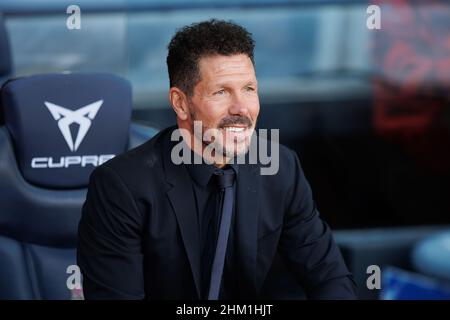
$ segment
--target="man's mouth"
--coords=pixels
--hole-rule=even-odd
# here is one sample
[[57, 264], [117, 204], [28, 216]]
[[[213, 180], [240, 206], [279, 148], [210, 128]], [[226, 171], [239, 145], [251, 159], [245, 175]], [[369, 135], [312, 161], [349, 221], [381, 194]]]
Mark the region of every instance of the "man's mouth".
[[228, 132], [233, 132], [237, 133], [244, 132], [246, 128], [247, 127], [241, 126], [228, 126], [224, 127], [225, 131]]
[[233, 141], [236, 143], [243, 143], [247, 138], [248, 140], [248, 136], [250, 133], [250, 128], [246, 125], [241, 125], [233, 124], [235, 125], [231, 125], [222, 127], [224, 137], [225, 141], [231, 142]]

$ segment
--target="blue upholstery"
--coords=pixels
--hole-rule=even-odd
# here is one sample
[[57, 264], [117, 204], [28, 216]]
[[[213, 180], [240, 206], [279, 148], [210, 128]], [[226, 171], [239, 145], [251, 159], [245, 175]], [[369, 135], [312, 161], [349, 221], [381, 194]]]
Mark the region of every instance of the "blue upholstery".
[[[30, 168], [30, 157], [41, 157], [50, 155], [56, 157], [110, 154], [118, 154], [145, 141], [157, 131], [141, 125], [130, 125], [131, 103], [131, 91], [128, 82], [118, 77], [104, 74], [51, 74], [22, 78], [8, 82], [1, 92], [2, 103], [5, 113], [5, 124], [0, 126], [0, 299], [67, 299], [72, 296], [65, 282], [69, 276], [66, 272], [68, 266], [76, 264], [76, 241], [77, 227], [86, 193], [89, 174], [93, 171], [94, 165], [79, 166], [75, 165], [64, 168]], [[100, 99], [104, 100], [77, 151], [71, 151], [51, 113], [42, 101], [50, 101], [73, 111]], [[77, 130], [72, 130], [72, 137], [77, 136]]]
[[9, 41], [7, 32], [1, 12], [0, 13], [0, 87], [4, 81], [9, 77], [12, 71], [12, 62]]
[[0, 76], [9, 75], [11, 72], [12, 66], [10, 49], [8, 36], [4, 22], [4, 19], [0, 12]]
[[[85, 74], [50, 74], [48, 75], [37, 75], [6, 83], [2, 90], [2, 101], [6, 125], [12, 137], [20, 170], [25, 180], [33, 184], [52, 188], [57, 187], [74, 188], [86, 185], [94, 164], [98, 163], [126, 150], [131, 114], [131, 88], [128, 82], [118, 77], [102, 74], [91, 74], [87, 82]], [[87, 154], [90, 158], [82, 157]]]
[[417, 243], [412, 252], [412, 263], [415, 269], [416, 270], [422, 273], [447, 282], [447, 286], [450, 287], [450, 230], [447, 230], [435, 233]]

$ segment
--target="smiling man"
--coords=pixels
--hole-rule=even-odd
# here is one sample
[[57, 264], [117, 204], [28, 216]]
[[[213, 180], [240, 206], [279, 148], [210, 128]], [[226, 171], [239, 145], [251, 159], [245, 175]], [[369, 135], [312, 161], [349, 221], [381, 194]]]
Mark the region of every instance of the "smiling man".
[[[256, 137], [255, 128], [260, 108], [253, 54], [254, 42], [250, 34], [242, 27], [230, 22], [211, 20], [188, 26], [177, 32], [170, 42], [167, 60], [170, 81], [169, 100], [176, 114], [177, 126], [165, 129], [146, 143], [101, 165], [92, 174], [79, 228], [78, 263], [83, 273], [83, 288], [86, 299], [235, 299], [258, 298], [277, 253], [283, 258], [286, 266], [311, 299], [352, 299], [356, 297], [354, 282], [333, 239], [329, 228], [320, 218], [312, 197], [312, 193], [295, 153], [282, 145], [276, 146], [279, 168], [276, 174], [261, 175], [261, 164], [235, 161], [238, 157], [245, 158]], [[181, 156], [188, 154], [202, 161], [180, 163], [174, 159], [176, 135], [182, 138]]]
[[[245, 154], [248, 150], [252, 134], [254, 130], [259, 112], [259, 101], [257, 91], [257, 82], [252, 61], [248, 55], [239, 53], [231, 56], [213, 55], [204, 57], [198, 60], [198, 68], [201, 79], [193, 90], [188, 91], [180, 89], [183, 85], [170, 87], [170, 99], [178, 118], [178, 127], [187, 131], [190, 135], [190, 140], [185, 134], [184, 139], [197, 154], [203, 155], [204, 147], [214, 141], [215, 148], [223, 157], [223, 163], [215, 163], [220, 167], [236, 156]], [[195, 130], [195, 120], [201, 125], [201, 130]], [[208, 139], [203, 138], [206, 133]]]

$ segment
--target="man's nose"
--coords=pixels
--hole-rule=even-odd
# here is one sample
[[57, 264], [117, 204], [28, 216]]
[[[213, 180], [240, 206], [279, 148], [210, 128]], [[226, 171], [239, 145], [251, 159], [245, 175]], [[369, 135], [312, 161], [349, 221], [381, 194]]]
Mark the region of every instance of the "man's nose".
[[229, 109], [229, 113], [232, 115], [247, 116], [249, 115], [249, 111], [248, 106], [249, 102], [245, 100], [245, 98], [240, 94], [235, 94], [232, 99], [231, 102]]

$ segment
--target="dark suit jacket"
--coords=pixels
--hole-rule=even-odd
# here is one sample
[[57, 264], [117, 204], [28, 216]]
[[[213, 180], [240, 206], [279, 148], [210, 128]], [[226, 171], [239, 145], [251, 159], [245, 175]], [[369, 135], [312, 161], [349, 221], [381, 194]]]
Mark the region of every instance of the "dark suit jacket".
[[[89, 187], [80, 222], [77, 259], [83, 275], [83, 287], [85, 299], [198, 299], [200, 295], [200, 252], [199, 229], [191, 180], [184, 165], [174, 165], [170, 158], [171, 148], [176, 142], [169, 141], [173, 127], [164, 130], [143, 145], [116, 157], [95, 169], [91, 175]], [[260, 164], [240, 165], [237, 179], [236, 210], [236, 259], [241, 297], [257, 298], [277, 251], [310, 298], [319, 299], [342, 299], [355, 298], [355, 285], [328, 227], [320, 218], [312, 198], [311, 191], [295, 153], [280, 144], [280, 161], [278, 174], [272, 176], [260, 175]]]

